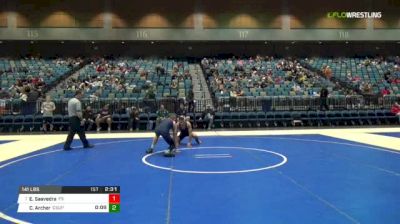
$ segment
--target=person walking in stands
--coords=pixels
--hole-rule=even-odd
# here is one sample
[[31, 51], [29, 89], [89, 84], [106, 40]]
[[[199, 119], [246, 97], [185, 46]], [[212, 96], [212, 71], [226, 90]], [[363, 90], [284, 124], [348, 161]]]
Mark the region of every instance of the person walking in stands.
[[69, 132], [66, 141], [64, 145], [64, 150], [71, 150], [71, 144], [73, 140], [74, 135], [77, 133], [82, 143], [84, 148], [93, 148], [94, 146], [90, 144], [89, 143], [87, 139], [86, 140], [85, 131], [83, 125], [82, 112], [82, 108], [80, 100], [83, 96], [82, 92], [78, 90], [75, 94], [75, 97], [69, 100], [68, 103], [68, 111], [70, 131]]
[[392, 107], [391, 110], [392, 113], [398, 117], [400, 123], [400, 104], [399, 106], [398, 102], [395, 102]]
[[43, 119], [42, 130], [45, 132], [47, 132], [47, 128], [48, 124], [50, 127], [50, 131], [53, 131], [53, 113], [56, 108], [55, 103], [51, 101], [51, 96], [47, 95], [46, 97], [46, 101], [42, 103], [41, 108], [41, 110], [43, 114]]
[[327, 103], [327, 100], [329, 93], [326, 87], [322, 87], [321, 91], [320, 92], [320, 109], [321, 111], [324, 107], [326, 109], [324, 110], [329, 110], [329, 107]]

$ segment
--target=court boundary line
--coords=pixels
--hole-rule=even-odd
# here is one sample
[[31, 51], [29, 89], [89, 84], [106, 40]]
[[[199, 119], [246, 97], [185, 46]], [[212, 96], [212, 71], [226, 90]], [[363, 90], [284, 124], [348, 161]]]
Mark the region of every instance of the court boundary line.
[[[171, 170], [169, 179], [168, 194], [167, 205], [166, 224], [170, 224], [171, 220], [171, 211], [172, 197], [173, 179], [174, 171], [173, 173]], [[170, 167], [172, 168], [174, 163], [174, 158], [172, 158]]]
[[[387, 149], [369, 145], [367, 144], [364, 145], [360, 144], [356, 144], [343, 142], [329, 141], [320, 140], [310, 139], [289, 138], [287, 137], [277, 137], [271, 136], [273, 137], [265, 136], [235, 136], [238, 137], [243, 137], [266, 138], [276, 139], [291, 140], [301, 141], [316, 142], [321, 143], [338, 144], [351, 146], [355, 146], [367, 148], [391, 153], [398, 154], [400, 155], [400, 152], [398, 151]], [[326, 137], [335, 138], [328, 135], [320, 134], [309, 134], [312, 135], [320, 135]], [[350, 141], [348, 140], [343, 140], [346, 141]], [[224, 136], [220, 136], [218, 137], [222, 137]]]
[[301, 184], [291, 177], [285, 174], [281, 171], [275, 171], [277, 172], [282, 176], [284, 177], [310, 195], [327, 206], [334, 210], [338, 213], [345, 217], [353, 223], [360, 224], [360, 222], [359, 221], [340, 209], [330, 202], [318, 195], [314, 193], [306, 187]]

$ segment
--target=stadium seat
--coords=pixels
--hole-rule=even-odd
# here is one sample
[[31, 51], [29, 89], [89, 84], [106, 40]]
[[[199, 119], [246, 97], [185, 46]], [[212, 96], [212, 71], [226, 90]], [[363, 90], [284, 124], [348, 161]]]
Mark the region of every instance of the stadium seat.
[[139, 116], [139, 130], [146, 130], [148, 122], [149, 122], [149, 118], [147, 113], [140, 113]]
[[120, 122], [119, 120], [120, 126], [120, 130], [127, 130], [129, 121], [129, 115], [127, 114], [121, 114], [120, 117]]
[[23, 127], [24, 129], [22, 130], [29, 131], [31, 132], [34, 128], [34, 116], [32, 115], [26, 115], [24, 116]]
[[3, 132], [4, 128], [5, 128], [4, 123], [4, 117], [2, 116], [0, 116], [0, 132]]
[[368, 110], [367, 112], [367, 116], [370, 121], [372, 125], [378, 124], [378, 120], [376, 114], [374, 110]]
[[70, 119], [68, 115], [64, 115], [63, 118], [60, 128], [60, 130], [67, 131], [69, 131], [69, 125]]
[[268, 126], [266, 124], [266, 115], [263, 111], [259, 111], [258, 113], [257, 111], [257, 115], [258, 127], [264, 127]]
[[308, 114], [309, 119], [308, 122], [310, 126], [314, 126], [315, 125], [320, 126], [319, 118], [317, 112], [315, 111], [309, 111]]
[[325, 125], [329, 125], [328, 121], [327, 120], [326, 112], [324, 111], [319, 111], [317, 112], [318, 122], [318, 126]]
[[251, 122], [252, 122], [250, 119], [249, 115], [251, 115], [247, 112], [239, 112], [239, 127], [250, 127], [252, 126]]
[[361, 124], [360, 118], [359, 114], [357, 110], [351, 110], [350, 113], [352, 124], [353, 125], [357, 125]]
[[215, 128], [219, 128], [223, 127], [223, 112], [217, 112], [215, 113], [214, 122]]
[[33, 130], [36, 131], [40, 131], [42, 127], [43, 119], [42, 114], [38, 114], [34, 116], [33, 126]]
[[57, 130], [61, 130], [59, 131], [63, 130], [63, 126], [65, 125], [64, 122], [64, 116], [60, 114], [57, 114], [53, 116], [53, 121], [54, 129]]
[[231, 118], [227, 121], [229, 122], [229, 126], [232, 128], [237, 127], [241, 124], [240, 116], [240, 112], [231, 112]]
[[[303, 126], [302, 116], [300, 112], [296, 111], [295, 111], [291, 113], [292, 126], [295, 126], [299, 124], [302, 126]], [[306, 114], [305, 115], [306, 117]]]
[[351, 124], [352, 117], [351, 116], [350, 112], [346, 110], [343, 110], [342, 113], [342, 121], [344, 125], [348, 125]]
[[273, 112], [266, 112], [265, 117], [266, 115], [265, 126], [268, 127], [272, 125], [276, 126], [274, 127], [278, 126], [278, 125], [277, 121], [275, 117], [275, 113]]
[[23, 131], [24, 120], [24, 116], [22, 115], [16, 115], [14, 118], [13, 122], [13, 126], [12, 130], [20, 132]]
[[256, 112], [248, 112], [248, 115], [247, 120], [249, 121], [247, 125], [245, 124], [247, 123], [245, 119], [244, 121], [244, 126], [253, 127], [259, 127], [258, 119], [257, 114]]

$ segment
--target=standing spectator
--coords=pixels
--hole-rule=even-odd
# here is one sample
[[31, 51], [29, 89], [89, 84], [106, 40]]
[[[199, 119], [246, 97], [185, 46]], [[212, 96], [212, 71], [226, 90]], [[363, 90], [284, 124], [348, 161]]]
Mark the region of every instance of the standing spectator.
[[194, 104], [194, 94], [192, 88], [188, 93], [187, 99], [188, 105], [188, 112], [192, 113], [193, 112], [194, 112], [195, 105]]
[[395, 102], [392, 107], [391, 110], [392, 113], [398, 117], [400, 123], [400, 104], [399, 106], [398, 102]]
[[139, 110], [134, 106], [133, 105], [129, 111], [128, 109], [129, 115], [129, 131], [138, 130], [139, 130]]
[[324, 110], [329, 110], [329, 107], [327, 103], [327, 100], [329, 93], [326, 87], [323, 87], [320, 92], [320, 109], [321, 111], [324, 107], [326, 109]]
[[156, 122], [156, 126], [158, 126], [160, 122], [166, 118], [170, 117], [169, 116], [169, 113], [165, 108], [163, 104], [161, 104], [160, 107], [160, 109], [156, 112], [157, 116]]
[[92, 110], [90, 106], [87, 106], [85, 110], [83, 112], [83, 121], [85, 129], [89, 131], [92, 129], [94, 122], [95, 124], [94, 120], [94, 116]]
[[86, 138], [82, 120], [82, 113], [81, 104], [80, 100], [83, 96], [82, 92], [78, 91], [77, 91], [74, 98], [70, 99], [68, 102], [68, 113], [70, 121], [70, 130], [68, 136], [64, 145], [64, 150], [71, 150], [70, 146], [73, 140], [74, 135], [77, 133], [79, 137], [83, 144], [84, 149], [85, 148], [93, 148], [94, 146], [90, 144]]
[[108, 127], [108, 132], [111, 132], [111, 128], [112, 122], [111, 115], [109, 109], [109, 104], [106, 104], [102, 109], [98, 115], [97, 116], [95, 122], [96, 120], [97, 131], [98, 133], [101, 129], [101, 124], [106, 123], [107, 123]]
[[47, 132], [47, 127], [49, 124], [50, 128], [50, 131], [53, 131], [53, 113], [55, 110], [56, 109], [55, 104], [51, 99], [51, 96], [47, 95], [46, 97], [46, 101], [42, 103], [41, 110], [43, 114], [43, 121], [42, 130], [45, 132]]
[[206, 127], [208, 130], [212, 130], [210, 129], [212, 128], [215, 114], [214, 110], [211, 107], [211, 105], [207, 105], [206, 109], [203, 114], [203, 119], [206, 125]]

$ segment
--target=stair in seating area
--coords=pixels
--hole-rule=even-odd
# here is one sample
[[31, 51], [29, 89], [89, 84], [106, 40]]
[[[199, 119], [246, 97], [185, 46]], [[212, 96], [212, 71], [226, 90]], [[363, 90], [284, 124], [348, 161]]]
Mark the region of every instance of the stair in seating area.
[[213, 106], [211, 95], [208, 88], [206, 80], [205, 80], [203, 72], [200, 65], [198, 64], [190, 64], [189, 67], [189, 71], [191, 75], [194, 95], [194, 100], [197, 102], [195, 110], [197, 111], [201, 111], [205, 110], [206, 106], [209, 105]]

